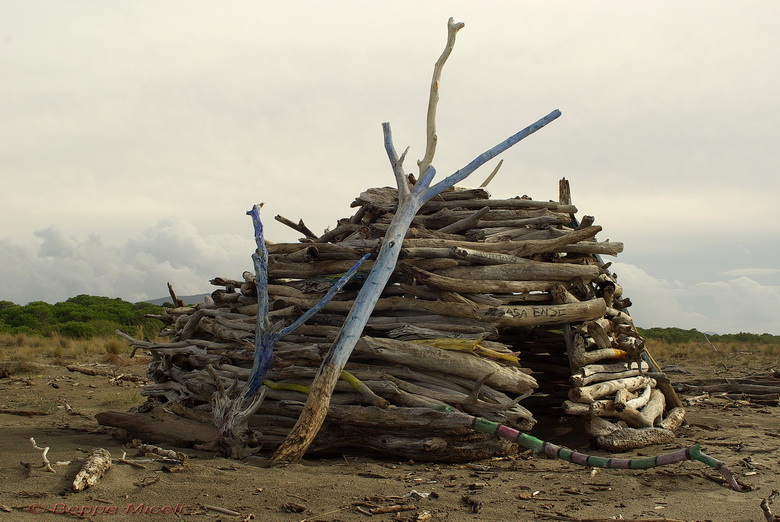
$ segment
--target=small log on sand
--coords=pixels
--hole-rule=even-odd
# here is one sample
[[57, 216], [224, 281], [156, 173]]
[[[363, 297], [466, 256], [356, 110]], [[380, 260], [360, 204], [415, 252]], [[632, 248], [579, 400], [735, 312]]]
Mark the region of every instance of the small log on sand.
[[106, 473], [111, 466], [111, 456], [109, 452], [102, 448], [97, 448], [91, 452], [82, 467], [77, 474], [72, 484], [72, 488], [74, 492], [79, 492], [96, 484], [99, 479]]

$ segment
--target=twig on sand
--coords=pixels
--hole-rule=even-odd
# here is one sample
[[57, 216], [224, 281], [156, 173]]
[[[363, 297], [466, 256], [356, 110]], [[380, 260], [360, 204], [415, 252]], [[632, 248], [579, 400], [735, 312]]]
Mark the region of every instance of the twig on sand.
[[202, 504], [202, 508], [213, 511], [232, 516], [240, 516], [241, 514], [239, 512], [217, 506]]
[[57, 472], [53, 469], [47, 456], [48, 450], [49, 452], [49, 447], [42, 448], [38, 446], [34, 438], [30, 437], [30, 441], [34, 449], [42, 452], [43, 466], [50, 472], [55, 473]]
[[777, 489], [773, 489], [770, 495], [759, 504], [764, 513], [765, 518], [767, 522], [780, 522], [780, 515], [774, 515], [771, 510], [769, 505], [773, 503], [775, 497], [777, 497], [780, 493]]

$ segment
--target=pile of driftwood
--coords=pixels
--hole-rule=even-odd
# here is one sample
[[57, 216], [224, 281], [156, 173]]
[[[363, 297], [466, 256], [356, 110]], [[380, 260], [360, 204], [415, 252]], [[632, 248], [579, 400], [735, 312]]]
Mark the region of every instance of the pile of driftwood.
[[[545, 414], [559, 408], [587, 419], [588, 431], [602, 447], [625, 449], [657, 442], [658, 433], [670, 434], [682, 420], [683, 411], [677, 407], [665, 416], [666, 405], [680, 406], [673, 390], [650, 358], [625, 308], [630, 305], [600, 255], [617, 255], [623, 244], [595, 239], [600, 229], [588, 215], [579, 224], [565, 178], [559, 184], [559, 201], [535, 201], [526, 197], [503, 200], [491, 199], [485, 189], [457, 189], [443, 192], [419, 210], [403, 243], [400, 258], [334, 393], [325, 423], [309, 452], [329, 452], [346, 447], [426, 460], [473, 460], [515, 451], [507, 442], [476, 432], [439, 407], [445, 405], [527, 432], [536, 422], [530, 410]], [[146, 416], [101, 414], [100, 422], [151, 436], [159, 427], [151, 420], [166, 421], [166, 438], [186, 443], [208, 442], [213, 429], [195, 430], [184, 418], [209, 424], [212, 397], [217, 388], [247, 381], [251, 369], [257, 309], [255, 274], [246, 271], [241, 279], [216, 278], [210, 282], [220, 288], [201, 304], [166, 309], [161, 318], [168, 343], [128, 339], [133, 347], [153, 354], [143, 395], [149, 397]], [[366, 254], [375, 254], [398, 204], [396, 188], [371, 188], [353, 202], [358, 211], [318, 237], [301, 222], [275, 218], [305, 235], [298, 243], [268, 244], [268, 290], [272, 320], [289, 324], [320, 300], [337, 279]], [[369, 259], [349, 284], [304, 326], [277, 342], [265, 400], [248, 424], [258, 432], [255, 443], [266, 452], [278, 447], [293, 427], [323, 357], [338, 334], [360, 286], [373, 264]]]

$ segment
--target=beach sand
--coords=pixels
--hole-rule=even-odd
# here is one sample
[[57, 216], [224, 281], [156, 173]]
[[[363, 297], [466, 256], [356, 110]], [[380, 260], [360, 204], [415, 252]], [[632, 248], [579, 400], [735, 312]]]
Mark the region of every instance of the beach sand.
[[[392, 521], [600, 520], [605, 519], [751, 521], [765, 520], [759, 503], [780, 487], [780, 408], [711, 398], [687, 406], [687, 421], [674, 444], [644, 448], [620, 456], [649, 456], [700, 443], [706, 453], [728, 464], [749, 491], [740, 493], [726, 488], [716, 470], [694, 461], [646, 470], [593, 469], [522, 452], [515, 456], [464, 464], [440, 464], [396, 461], [361, 455], [335, 455], [329, 458], [311, 458], [284, 468], [268, 468], [265, 456], [233, 462], [210, 453], [181, 448], [189, 460], [185, 471], [166, 472], [164, 463], [146, 458], [143, 469], [116, 462], [94, 486], [76, 494], [70, 485], [88, 454], [95, 448], [106, 448], [114, 458], [142, 459], [93, 419], [97, 412], [112, 410], [125, 411], [143, 401], [138, 383], [113, 384], [109, 377], [91, 376], [46, 363], [29, 374], [18, 374], [0, 379], [0, 444], [0, 520], [59, 520], [127, 520]], [[538, 417], [540, 428], [532, 435], [585, 452], [604, 454], [590, 450], [578, 420]], [[33, 448], [30, 437], [41, 447], [49, 447], [48, 455], [56, 474], [43, 469], [41, 452]], [[139, 358], [134, 365], [120, 367], [121, 372], [145, 375], [145, 361]], [[714, 375], [714, 368], [688, 368], [696, 376]], [[771, 508], [780, 514], [780, 499]]]

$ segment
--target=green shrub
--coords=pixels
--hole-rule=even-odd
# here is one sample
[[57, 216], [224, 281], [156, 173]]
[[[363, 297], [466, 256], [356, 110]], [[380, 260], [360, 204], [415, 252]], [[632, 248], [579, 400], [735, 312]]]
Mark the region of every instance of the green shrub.
[[75, 321], [69, 321], [58, 326], [57, 330], [59, 334], [65, 336], [76, 339], [88, 339], [97, 335], [97, 331], [95, 327], [88, 323], [83, 323]]
[[[18, 305], [8, 301], [0, 301], [0, 333], [16, 334], [21, 333], [43, 336], [60, 335], [77, 339], [90, 338], [96, 336], [114, 336], [117, 329], [133, 332], [141, 328], [144, 336], [155, 337], [162, 327], [161, 321], [146, 318], [145, 314], [159, 314], [163, 308], [147, 303], [131, 303], [115, 298], [80, 295], [52, 305], [40, 301], [32, 302], [26, 305]], [[89, 326], [76, 326], [78, 324]]]

